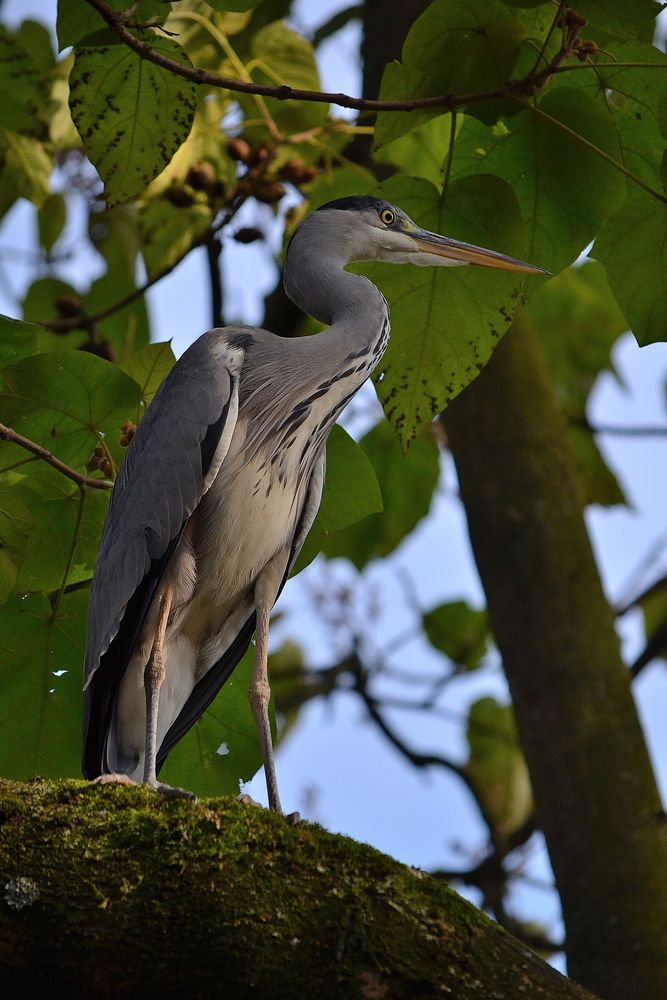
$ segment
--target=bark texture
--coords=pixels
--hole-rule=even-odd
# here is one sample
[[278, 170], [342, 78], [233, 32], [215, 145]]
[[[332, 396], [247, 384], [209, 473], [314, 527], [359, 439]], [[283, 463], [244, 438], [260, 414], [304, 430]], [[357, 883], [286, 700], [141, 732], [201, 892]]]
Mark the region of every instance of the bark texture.
[[285, 818], [227, 799], [192, 802], [170, 800], [144, 789], [37, 780], [29, 784], [0, 781], [0, 990], [4, 996], [84, 997], [88, 1000], [148, 996], [243, 1000], [247, 998], [387, 998], [455, 997], [459, 1000], [587, 1000], [591, 995], [564, 978], [441, 883], [366, 846], [307, 824], [290, 825]]
[[487, 596], [493, 629], [510, 684], [521, 739], [562, 902], [567, 933], [570, 974], [608, 1000], [650, 1000], [667, 995], [667, 827], [631, 692], [629, 674], [621, 659], [612, 614], [602, 588], [583, 517], [583, 507], [565, 425], [536, 337], [519, 320], [505, 337], [487, 368], [448, 410], [445, 421], [455, 457], [474, 553]]

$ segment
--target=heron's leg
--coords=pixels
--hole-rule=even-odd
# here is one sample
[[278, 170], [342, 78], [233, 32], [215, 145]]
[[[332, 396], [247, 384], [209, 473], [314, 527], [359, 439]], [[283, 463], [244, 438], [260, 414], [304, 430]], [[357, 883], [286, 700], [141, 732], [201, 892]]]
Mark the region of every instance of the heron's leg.
[[278, 812], [282, 812], [278, 789], [268, 708], [271, 694], [268, 676], [268, 638], [270, 613], [276, 598], [284, 573], [287, 561], [287, 553], [280, 553], [260, 573], [255, 586], [255, 601], [257, 618], [255, 638], [254, 662], [250, 694], [250, 702], [258, 732], [265, 773], [270, 808]]
[[146, 699], [146, 726], [143, 783], [169, 795], [179, 797], [196, 798], [191, 792], [159, 782], [156, 773], [158, 712], [160, 689], [165, 676], [163, 650], [168, 620], [173, 601], [173, 593], [168, 586], [160, 595], [158, 616], [152, 650], [144, 672], [144, 683]]

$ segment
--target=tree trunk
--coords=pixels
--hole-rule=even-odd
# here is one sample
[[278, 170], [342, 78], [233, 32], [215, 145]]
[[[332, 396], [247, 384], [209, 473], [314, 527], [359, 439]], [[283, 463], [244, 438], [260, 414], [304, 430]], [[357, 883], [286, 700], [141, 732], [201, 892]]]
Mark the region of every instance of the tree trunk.
[[91, 1000], [152, 995], [183, 998], [337, 998], [411, 998], [447, 996], [463, 1000], [522, 997], [526, 1000], [592, 1000], [591, 995], [563, 977], [440, 882], [419, 871], [401, 865], [369, 847], [303, 822], [294, 827], [283, 817], [228, 799], [189, 802], [169, 799], [144, 789], [37, 780], [28, 784], [0, 781], [0, 877], [4, 899], [0, 909], [0, 986], [5, 996], [79, 996]]
[[519, 318], [499, 346], [489, 366], [447, 411], [445, 422], [454, 453], [475, 556], [488, 601], [492, 625], [511, 688], [520, 735], [563, 907], [570, 974], [609, 1000], [654, 1000], [667, 995], [667, 827], [631, 693], [629, 675], [621, 659], [612, 614], [604, 595], [583, 518], [583, 507], [565, 425], [536, 337]]

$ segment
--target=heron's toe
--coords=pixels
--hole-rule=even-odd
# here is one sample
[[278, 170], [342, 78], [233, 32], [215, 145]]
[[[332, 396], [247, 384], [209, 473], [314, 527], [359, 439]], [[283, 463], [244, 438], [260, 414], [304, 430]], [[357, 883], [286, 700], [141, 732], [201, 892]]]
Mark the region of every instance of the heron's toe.
[[173, 798], [184, 798], [192, 801], [196, 801], [196, 795], [191, 791], [178, 787], [171, 786], [161, 782], [157, 782], [151, 785], [155, 790], [168, 797]]
[[136, 784], [126, 773], [109, 773], [100, 775], [91, 781], [94, 784], [119, 784], [136, 786]]

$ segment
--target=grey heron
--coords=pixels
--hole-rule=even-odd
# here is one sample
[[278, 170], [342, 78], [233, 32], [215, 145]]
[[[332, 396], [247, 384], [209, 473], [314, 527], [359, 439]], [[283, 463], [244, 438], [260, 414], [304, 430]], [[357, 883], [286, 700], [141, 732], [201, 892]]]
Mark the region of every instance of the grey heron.
[[268, 710], [267, 648], [270, 613], [317, 514], [324, 480], [326, 439], [339, 415], [382, 358], [390, 336], [386, 299], [368, 279], [344, 270], [349, 262], [374, 260], [437, 266], [472, 264], [527, 273], [546, 273], [512, 257], [422, 230], [400, 208], [375, 197], [351, 196], [324, 205], [299, 224], [289, 246], [284, 273], [285, 291], [298, 306], [330, 328], [316, 335], [286, 340], [262, 329], [238, 326], [209, 330], [188, 348], [159, 388], [138, 427], [116, 481], [99, 550], [89, 605], [86, 651], [83, 772], [85, 777], [142, 782], [167, 792], [180, 792], [160, 783], [156, 775], [170, 750], [201, 716], [231, 674], [256, 635], [250, 701], [258, 731], [271, 809], [280, 810]]

